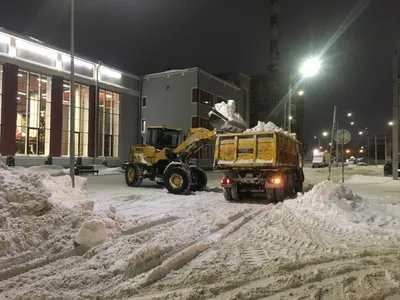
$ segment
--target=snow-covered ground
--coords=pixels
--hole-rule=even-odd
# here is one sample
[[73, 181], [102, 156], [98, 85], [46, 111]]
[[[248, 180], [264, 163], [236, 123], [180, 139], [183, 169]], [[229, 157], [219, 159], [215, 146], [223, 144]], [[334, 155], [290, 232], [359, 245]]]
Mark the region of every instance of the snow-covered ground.
[[[307, 186], [314, 186], [306, 194], [279, 204], [262, 204], [249, 201], [242, 203], [225, 203], [219, 188], [220, 173], [209, 173], [209, 190], [186, 196], [175, 196], [147, 181], [142, 188], [131, 188], [126, 186], [122, 175], [89, 176], [86, 189], [86, 180], [79, 178], [78, 187], [72, 195], [67, 176], [53, 176], [33, 177], [24, 171], [22, 175], [0, 172], [0, 187], [13, 190], [7, 177], [21, 184], [14, 192], [0, 194], [0, 280], [0, 299], [228, 299], [386, 299], [398, 299], [400, 287], [399, 245], [400, 239], [400, 197], [395, 201], [400, 189], [400, 184], [382, 176], [382, 167], [354, 167], [346, 168], [346, 186], [336, 184], [340, 179], [340, 169], [333, 168], [333, 182], [327, 181], [327, 169], [305, 169]], [[88, 250], [79, 246], [74, 249], [73, 240], [82, 223], [93, 218], [105, 222], [108, 235], [105, 242]], [[21, 187], [36, 189], [28, 205], [12, 202], [27, 191]], [[33, 227], [28, 234], [19, 229]], [[2, 253], [3, 245], [9, 245], [6, 251]], [[12, 235], [11, 243], [5, 242]]]

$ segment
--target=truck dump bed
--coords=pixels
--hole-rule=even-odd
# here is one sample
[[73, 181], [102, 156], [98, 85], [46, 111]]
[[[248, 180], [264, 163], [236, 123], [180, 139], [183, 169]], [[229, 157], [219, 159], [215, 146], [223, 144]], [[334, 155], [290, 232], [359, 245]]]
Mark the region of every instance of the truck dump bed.
[[290, 167], [297, 167], [301, 166], [301, 161], [298, 149], [298, 141], [290, 136], [277, 132], [250, 132], [246, 133], [221, 134], [217, 136], [216, 141], [214, 164], [214, 169], [219, 170], [234, 168], [267, 168]]

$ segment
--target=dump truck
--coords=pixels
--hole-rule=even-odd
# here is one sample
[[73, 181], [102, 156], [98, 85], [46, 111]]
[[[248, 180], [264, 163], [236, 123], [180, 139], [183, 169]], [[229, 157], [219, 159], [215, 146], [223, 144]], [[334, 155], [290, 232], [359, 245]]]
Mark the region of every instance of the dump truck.
[[216, 138], [216, 142], [214, 162], [214, 169], [223, 172], [223, 177], [221, 183], [225, 200], [230, 201], [240, 201], [244, 195], [251, 196], [256, 193], [265, 195], [267, 199], [279, 202], [298, 193], [303, 191], [304, 173], [303, 174], [302, 160], [299, 150], [299, 142], [293, 137], [284, 133], [272, 131], [270, 132], [258, 132], [238, 133], [218, 134]]

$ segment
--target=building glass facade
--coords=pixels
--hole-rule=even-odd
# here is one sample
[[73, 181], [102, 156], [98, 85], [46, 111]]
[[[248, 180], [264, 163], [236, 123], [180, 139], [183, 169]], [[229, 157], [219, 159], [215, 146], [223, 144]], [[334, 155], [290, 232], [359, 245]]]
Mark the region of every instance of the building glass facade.
[[[75, 84], [75, 155], [84, 157], [88, 156], [88, 143], [89, 121], [89, 87], [85, 85]], [[61, 155], [68, 156], [70, 151], [69, 147], [70, 137], [70, 94], [70, 82], [64, 80], [63, 88], [62, 123], [62, 148]]]
[[1, 131], [1, 126], [2, 122], [1, 121], [2, 105], [2, 88], [3, 72], [3, 67], [0, 63], [0, 133]]
[[119, 128], [119, 94], [104, 90], [99, 90], [99, 144], [98, 155], [108, 157], [118, 157]]
[[22, 70], [19, 70], [18, 75], [17, 106], [16, 131], [16, 155], [48, 155], [50, 150], [50, 131], [51, 109], [51, 78], [45, 75], [37, 74]]

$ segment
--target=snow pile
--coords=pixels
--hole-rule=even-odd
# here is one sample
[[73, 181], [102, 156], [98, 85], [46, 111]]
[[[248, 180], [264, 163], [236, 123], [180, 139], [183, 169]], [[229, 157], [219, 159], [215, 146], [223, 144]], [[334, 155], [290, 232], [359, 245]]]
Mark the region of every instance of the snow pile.
[[363, 200], [346, 185], [342, 184], [336, 184], [330, 181], [324, 181], [314, 186], [312, 190], [301, 196], [294, 201], [287, 201], [282, 204], [285, 206], [299, 210], [310, 212], [317, 214], [322, 214], [327, 217], [335, 218], [338, 216], [342, 216], [346, 217], [346, 215], [356, 210], [360, 209], [366, 205]]
[[236, 104], [234, 100], [228, 100], [226, 104], [224, 101], [223, 101], [219, 103], [215, 104], [214, 108], [220, 113], [230, 120], [243, 124], [247, 124], [246, 123], [242, 117], [237, 113], [236, 112]]
[[[74, 238], [82, 223], [94, 219], [93, 212], [94, 202], [87, 200], [84, 196], [86, 189], [86, 179], [76, 177], [76, 189], [72, 190], [70, 176], [52, 177], [44, 173], [22, 173], [7, 167], [0, 161], [0, 270], [1, 262], [9, 256], [14, 256], [28, 251], [34, 253], [55, 253], [73, 247]], [[116, 215], [116, 211], [114, 209], [113, 219], [107, 218], [111, 232], [120, 231], [124, 219]], [[104, 239], [104, 231], [95, 229], [102, 234], [97, 236], [95, 244]], [[78, 200], [74, 200], [78, 196], [82, 196]], [[90, 241], [90, 237], [85, 239]]]

